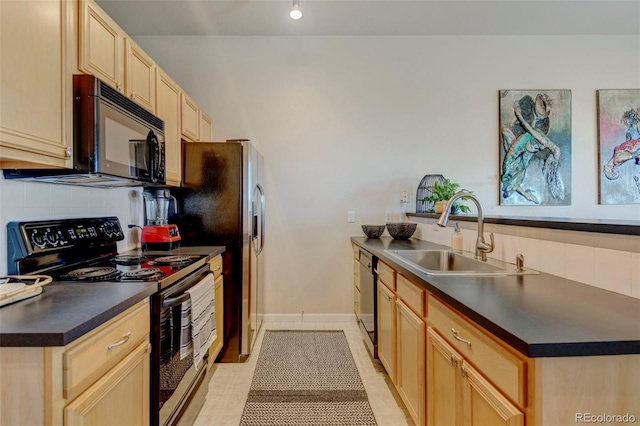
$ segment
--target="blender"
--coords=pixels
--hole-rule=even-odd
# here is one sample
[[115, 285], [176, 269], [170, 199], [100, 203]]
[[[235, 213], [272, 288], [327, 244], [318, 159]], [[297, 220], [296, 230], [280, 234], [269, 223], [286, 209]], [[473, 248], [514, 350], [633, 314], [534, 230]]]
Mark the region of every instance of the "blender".
[[169, 189], [146, 189], [144, 193], [146, 219], [145, 224], [142, 230], [141, 241], [143, 250], [170, 250], [179, 247], [180, 235], [176, 224], [168, 224], [169, 210], [172, 201], [174, 204], [174, 210], [177, 214], [178, 206], [176, 198], [170, 194]]

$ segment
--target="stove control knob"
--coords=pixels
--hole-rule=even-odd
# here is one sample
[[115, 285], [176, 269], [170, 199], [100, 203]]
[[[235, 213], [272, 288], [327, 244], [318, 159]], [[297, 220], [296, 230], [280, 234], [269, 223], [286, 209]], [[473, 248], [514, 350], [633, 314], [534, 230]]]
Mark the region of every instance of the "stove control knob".
[[33, 245], [37, 247], [43, 249], [46, 245], [46, 243], [44, 234], [37, 229], [34, 229], [31, 234], [30, 239]]
[[48, 245], [52, 247], [54, 247], [58, 246], [60, 242], [60, 238], [57, 232], [53, 230], [47, 230], [45, 233], [45, 240]]

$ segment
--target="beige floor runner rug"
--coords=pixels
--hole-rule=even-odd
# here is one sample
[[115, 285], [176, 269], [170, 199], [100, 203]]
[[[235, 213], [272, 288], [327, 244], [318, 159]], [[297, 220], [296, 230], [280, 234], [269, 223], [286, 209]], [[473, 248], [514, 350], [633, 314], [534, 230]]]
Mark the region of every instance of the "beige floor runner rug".
[[363, 426], [376, 424], [367, 396], [343, 331], [266, 330], [248, 397], [241, 420], [241, 426], [333, 425], [338, 426], [356, 425]]

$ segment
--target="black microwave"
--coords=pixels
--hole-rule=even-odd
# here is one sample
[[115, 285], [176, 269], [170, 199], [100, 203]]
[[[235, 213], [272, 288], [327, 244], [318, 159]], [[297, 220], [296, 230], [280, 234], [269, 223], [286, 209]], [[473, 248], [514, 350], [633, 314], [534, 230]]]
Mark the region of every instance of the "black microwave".
[[118, 186], [162, 185], [166, 183], [165, 166], [164, 121], [137, 104], [104, 82], [91, 75], [73, 75], [73, 169], [50, 169], [4, 170], [4, 177], [10, 179], [24, 179], [56, 183], [111, 187]]

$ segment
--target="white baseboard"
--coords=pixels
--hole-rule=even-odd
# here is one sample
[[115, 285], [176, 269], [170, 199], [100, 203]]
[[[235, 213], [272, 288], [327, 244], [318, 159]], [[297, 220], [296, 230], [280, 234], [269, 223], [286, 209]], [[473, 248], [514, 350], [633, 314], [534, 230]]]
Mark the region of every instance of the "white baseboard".
[[326, 314], [317, 314], [306, 313], [302, 314], [264, 314], [263, 318], [265, 322], [355, 322], [356, 318], [355, 314], [338, 313]]

